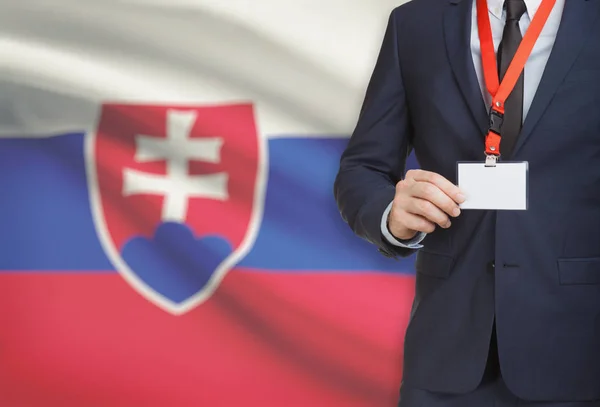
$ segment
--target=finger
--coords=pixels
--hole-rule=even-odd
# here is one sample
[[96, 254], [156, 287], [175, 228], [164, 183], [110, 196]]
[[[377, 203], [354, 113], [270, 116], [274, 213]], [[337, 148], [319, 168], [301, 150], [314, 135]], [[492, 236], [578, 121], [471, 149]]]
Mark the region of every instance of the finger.
[[411, 189], [411, 193], [413, 197], [419, 198], [429, 202], [436, 206], [450, 216], [455, 217], [460, 216], [460, 209], [455, 201], [434, 184], [426, 182], [416, 182]]
[[408, 204], [408, 207], [404, 209], [409, 213], [420, 216], [426, 219], [431, 222], [436, 224], [443, 228], [449, 228], [451, 223], [447, 214], [438, 207], [431, 202], [424, 199], [416, 198], [412, 198]]
[[428, 171], [422, 170], [412, 170], [407, 173], [412, 179], [418, 182], [425, 182], [433, 184], [436, 186], [457, 203], [460, 204], [465, 201], [465, 197], [464, 193], [460, 189], [460, 188], [452, 183], [444, 177], [436, 173]]
[[[429, 234], [435, 231], [435, 224], [429, 221], [425, 218], [421, 216], [404, 211], [399, 218], [402, 219], [402, 224], [407, 228], [414, 231], [421, 232]], [[389, 230], [393, 233], [393, 229]]]

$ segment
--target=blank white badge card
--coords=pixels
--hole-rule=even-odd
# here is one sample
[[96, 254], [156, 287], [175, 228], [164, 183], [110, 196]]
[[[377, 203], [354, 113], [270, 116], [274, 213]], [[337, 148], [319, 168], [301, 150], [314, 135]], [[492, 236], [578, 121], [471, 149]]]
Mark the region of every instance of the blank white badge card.
[[484, 163], [458, 163], [458, 186], [466, 194], [466, 201], [460, 205], [460, 209], [501, 210], [526, 210], [528, 199], [528, 162], [507, 162], [505, 163], [498, 163], [494, 166], [486, 167]]

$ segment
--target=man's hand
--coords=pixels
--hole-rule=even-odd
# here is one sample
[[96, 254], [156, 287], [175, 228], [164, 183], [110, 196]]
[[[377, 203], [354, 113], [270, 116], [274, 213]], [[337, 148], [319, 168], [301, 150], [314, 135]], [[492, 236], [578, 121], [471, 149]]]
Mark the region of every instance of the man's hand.
[[465, 197], [457, 186], [453, 184], [441, 175], [432, 172], [420, 170], [409, 170], [404, 180], [398, 182], [392, 207], [389, 217], [388, 227], [393, 236], [400, 240], [408, 240], [412, 238], [419, 232], [430, 233], [434, 231], [437, 225], [443, 228], [449, 228], [451, 224], [450, 218], [460, 216], [460, 211], [458, 204], [464, 203]]

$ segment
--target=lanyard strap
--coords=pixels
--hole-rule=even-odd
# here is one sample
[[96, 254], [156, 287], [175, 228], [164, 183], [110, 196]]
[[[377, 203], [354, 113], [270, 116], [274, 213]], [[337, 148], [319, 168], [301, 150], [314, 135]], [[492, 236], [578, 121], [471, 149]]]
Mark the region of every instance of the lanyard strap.
[[499, 79], [497, 63], [488, 11], [487, 0], [477, 0], [477, 17], [484, 76], [486, 87], [493, 99], [490, 111], [490, 120], [488, 132], [486, 139], [486, 155], [500, 156], [500, 142], [501, 138], [500, 131], [504, 115], [504, 103], [514, 88], [522, 72], [536, 42], [539, 37], [548, 18], [557, 0], [543, 0], [520, 44], [515, 55], [512, 60], [501, 83]]

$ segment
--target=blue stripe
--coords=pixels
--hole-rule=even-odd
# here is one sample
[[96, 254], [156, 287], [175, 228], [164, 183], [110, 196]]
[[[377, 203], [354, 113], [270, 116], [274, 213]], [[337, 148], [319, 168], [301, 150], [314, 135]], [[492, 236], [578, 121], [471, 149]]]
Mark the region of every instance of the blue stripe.
[[[84, 134], [78, 133], [48, 138], [0, 139], [0, 226], [0, 270], [114, 270], [103, 251], [95, 232], [90, 209], [83, 154]], [[413, 272], [413, 259], [391, 260], [380, 255], [373, 246], [355, 237], [340, 217], [334, 201], [332, 187], [340, 155], [347, 142], [346, 139], [322, 138], [289, 138], [269, 140], [269, 180], [261, 229], [251, 252], [241, 261], [240, 266], [252, 268], [295, 271], [306, 270], [333, 270], [337, 271], [370, 270], [393, 272]], [[410, 166], [416, 166], [413, 159]]]
[[338, 168], [340, 155], [347, 143], [347, 139], [303, 138], [273, 139], [269, 142], [269, 180], [261, 229], [253, 249], [241, 263], [242, 266], [280, 270], [309, 270], [316, 269], [351, 270], [408, 271], [412, 269], [412, 259], [398, 261], [387, 258], [379, 254], [375, 247], [356, 237], [342, 220], [337, 209], [333, 195], [333, 183]]
[[70, 134], [51, 138], [0, 139], [0, 243], [0, 270], [113, 270], [112, 266], [100, 246], [93, 223], [90, 210], [83, 152], [83, 134]]

